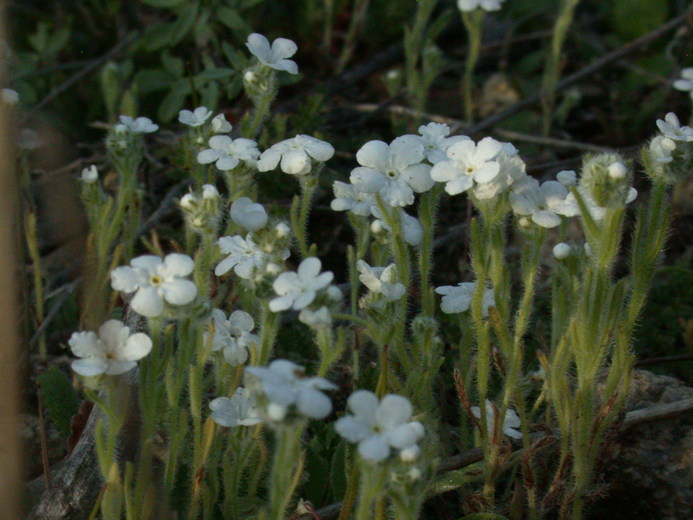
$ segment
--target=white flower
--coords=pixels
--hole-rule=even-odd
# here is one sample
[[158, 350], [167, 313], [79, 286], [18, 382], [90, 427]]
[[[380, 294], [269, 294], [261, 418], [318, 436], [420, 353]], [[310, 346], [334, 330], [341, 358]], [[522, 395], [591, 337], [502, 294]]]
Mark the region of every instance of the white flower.
[[[476, 282], [463, 282], [455, 286], [444, 286], [436, 288], [435, 293], [443, 295], [441, 309], [444, 313], [451, 314], [461, 313], [469, 310], [476, 287]], [[492, 288], [484, 288], [482, 300], [482, 314], [484, 317], [488, 316], [488, 308], [495, 305], [494, 292]]]
[[252, 426], [260, 423], [261, 419], [256, 408], [254, 399], [247, 389], [239, 387], [231, 398], [221, 397], [212, 400], [209, 404], [212, 420], [218, 424], [225, 427], [248, 426]]
[[501, 150], [494, 160], [500, 165], [500, 171], [492, 180], [482, 183], [476, 183], [471, 190], [473, 194], [477, 199], [484, 200], [492, 199], [526, 177], [526, 166], [523, 160], [519, 156], [518, 150], [510, 143], [500, 142]]
[[554, 257], [558, 260], [562, 260], [566, 258], [570, 255], [571, 251], [571, 247], [565, 243], [559, 243], [554, 246], [552, 251]]
[[537, 180], [528, 176], [513, 185], [509, 200], [513, 210], [517, 215], [530, 216], [534, 223], [545, 228], [552, 228], [557, 226], [562, 222], [559, 215], [570, 216], [575, 216], [579, 214], [579, 209], [575, 203], [566, 202], [569, 193], [567, 188], [558, 181], [546, 181], [540, 186]]
[[458, 9], [464, 12], [472, 11], [479, 8], [485, 11], [496, 11], [501, 9], [501, 4], [506, 0], [457, 0]]
[[676, 141], [693, 142], [693, 128], [686, 126], [681, 127], [678, 117], [673, 112], [669, 112], [665, 117], [665, 120], [657, 119], [656, 124], [664, 136]]
[[361, 216], [369, 216], [371, 213], [371, 208], [375, 205], [374, 195], [370, 193], [361, 192], [352, 185], [338, 181], [333, 182], [333, 190], [335, 198], [331, 203], [331, 209], [335, 211], [351, 211], [353, 214]]
[[219, 170], [226, 171], [232, 170], [238, 166], [242, 160], [247, 166], [254, 167], [260, 154], [256, 142], [250, 139], [240, 138], [233, 140], [229, 137], [224, 135], [215, 135], [210, 138], [208, 142], [210, 149], [206, 149], [199, 152], [197, 156], [197, 161], [201, 164], [208, 164], [214, 162], [216, 166]]
[[302, 309], [299, 314], [299, 321], [314, 329], [318, 329], [330, 327], [332, 324], [332, 318], [329, 310], [325, 305], [316, 310], [312, 310], [308, 308]]
[[653, 138], [649, 146], [649, 151], [651, 156], [656, 162], [664, 164], [672, 162], [673, 158], [672, 152], [676, 149], [676, 142], [668, 137], [660, 135]]
[[88, 184], [94, 184], [98, 179], [98, 171], [95, 165], [92, 165], [83, 169], [80, 176], [80, 180]]
[[391, 448], [399, 450], [407, 450], [413, 447], [424, 436], [424, 429], [422, 424], [418, 422], [409, 422], [413, 411], [410, 402], [404, 397], [393, 394], [386, 395], [379, 401], [376, 395], [369, 391], [363, 390], [357, 390], [348, 398], [347, 405], [353, 415], [348, 414], [336, 421], [335, 428], [338, 434], [350, 442], [358, 444], [358, 452], [364, 459], [377, 462], [384, 460], [389, 457]]
[[420, 137], [412, 135], [405, 135], [397, 138], [389, 145], [381, 141], [370, 141], [360, 148], [355, 156], [360, 166], [351, 171], [350, 181], [358, 191], [369, 193], [379, 193], [383, 200], [391, 206], [400, 207], [409, 205], [414, 202], [414, 192], [421, 193], [430, 190], [434, 183], [430, 175], [431, 166], [421, 163], [425, 158], [424, 146]]
[[439, 123], [432, 122], [426, 125], [422, 125], [418, 128], [424, 147], [427, 159], [433, 164], [447, 159], [446, 150], [453, 143], [464, 140], [469, 140], [470, 138], [466, 136], [458, 136], [448, 137], [450, 133], [450, 129], [448, 125]]
[[255, 270], [263, 268], [267, 261], [267, 256], [253, 240], [250, 233], [244, 239], [239, 235], [228, 237], [221, 237], [217, 242], [221, 252], [229, 255], [216, 266], [215, 271], [215, 276], [223, 276], [232, 268], [239, 277], [249, 280], [253, 277]]
[[233, 202], [230, 209], [230, 215], [233, 222], [251, 232], [261, 229], [267, 224], [268, 216], [263, 206], [258, 203], [254, 203], [250, 198], [242, 197]]
[[285, 174], [305, 175], [311, 171], [313, 161], [324, 162], [332, 158], [335, 150], [331, 144], [308, 135], [298, 135], [294, 137], [278, 142], [262, 153], [257, 164], [258, 170], [262, 172], [273, 170], [279, 165]]
[[577, 184], [577, 179], [576, 172], [572, 170], [565, 170], [557, 173], [556, 176], [557, 181], [567, 187], [574, 186]]
[[308, 306], [315, 299], [317, 291], [329, 285], [333, 278], [333, 273], [328, 271], [320, 274], [321, 264], [319, 258], [310, 257], [303, 260], [299, 266], [297, 272], [285, 272], [280, 274], [273, 283], [273, 288], [279, 297], [272, 300], [269, 305], [271, 311], [277, 312], [289, 309], [300, 310]]
[[116, 133], [123, 133], [127, 132], [136, 133], [151, 133], [156, 132], [159, 128], [159, 126], [155, 124], [147, 117], [138, 117], [134, 119], [131, 117], [122, 115], [119, 117], [120, 123], [115, 126]]
[[257, 57], [259, 61], [265, 65], [274, 69], [286, 71], [292, 74], [298, 74], [298, 68], [296, 63], [292, 60], [287, 59], [294, 55], [297, 50], [296, 44], [291, 40], [284, 38], [278, 38], [272, 43], [271, 47], [266, 37], [258, 33], [254, 33], [248, 36], [246, 45], [251, 53]]
[[304, 368], [287, 360], [279, 359], [271, 362], [268, 367], [246, 367], [245, 372], [245, 379], [246, 385], [259, 402], [266, 401], [262, 414], [272, 421], [280, 421], [284, 419], [289, 411], [289, 407], [295, 406], [299, 413], [305, 416], [316, 419], [323, 419], [329, 415], [332, 409], [332, 404], [330, 400], [321, 390], [332, 390], [337, 388], [334, 384], [322, 378], [316, 377], [305, 377]]
[[[227, 318], [224, 312], [220, 309], [214, 309], [211, 314], [210, 321], [213, 325], [214, 331], [212, 338], [212, 351], [223, 350], [223, 356], [232, 367], [243, 364], [248, 360], [248, 349], [253, 348], [260, 343], [257, 335], [251, 333], [255, 325], [252, 317], [246, 312], [239, 310], [235, 311]], [[209, 333], [205, 331], [204, 336], [205, 345], [209, 340]]]
[[[400, 224], [404, 241], [408, 244], [414, 247], [420, 245], [423, 237], [423, 227], [418, 219], [410, 215], [403, 210], [400, 210]], [[380, 208], [376, 206], [372, 206], [371, 211], [376, 220], [372, 223], [371, 228], [372, 232], [376, 234], [385, 231], [391, 233], [391, 228], [386, 222]]]
[[185, 305], [193, 301], [197, 294], [197, 287], [193, 282], [184, 278], [192, 273], [194, 266], [193, 260], [189, 256], [182, 254], [174, 253], [166, 256], [163, 260], [159, 257], [152, 255], [143, 255], [132, 260], [129, 266], [122, 266], [115, 269], [111, 272], [111, 284], [113, 289], [126, 293], [136, 292], [130, 303], [130, 307], [136, 312], [146, 317], [157, 317], [161, 315], [164, 309], [164, 301], [172, 305], [180, 306]]
[[218, 134], [231, 132], [232, 126], [226, 119], [224, 114], [220, 113], [213, 118], [211, 122], [212, 130], [214, 134]]
[[[503, 433], [508, 436], [515, 439], [522, 439], [522, 433], [516, 429], [521, 426], [520, 420], [515, 411], [511, 409], [507, 409], [503, 419], [501, 428]], [[485, 401], [486, 413], [487, 430], [493, 435], [495, 427], [496, 408], [488, 399]], [[475, 406], [471, 408], [475, 417], [480, 418], [481, 416], [481, 412], [479, 407]]]
[[399, 300], [404, 294], [406, 290], [403, 284], [397, 282], [397, 269], [395, 263], [391, 264], [386, 267], [372, 267], [363, 260], [359, 260], [356, 265], [360, 273], [359, 280], [373, 293], [382, 294], [387, 301], [392, 301]]
[[431, 176], [434, 181], [446, 182], [445, 191], [451, 195], [456, 195], [470, 189], [475, 184], [484, 184], [493, 181], [500, 172], [501, 167], [496, 158], [503, 149], [501, 143], [490, 137], [486, 137], [476, 144], [471, 140], [465, 140], [454, 143], [447, 150], [448, 160], [442, 161], [434, 165], [431, 171]]
[[108, 320], [99, 328], [98, 335], [93, 332], [74, 332], [68, 342], [74, 355], [83, 359], [72, 361], [72, 367], [74, 371], [83, 376], [93, 376], [101, 374], [114, 375], [125, 373], [136, 366], [136, 362], [146, 356], [152, 349], [152, 340], [144, 333], [130, 334], [130, 329], [119, 320]]
[[212, 112], [205, 107], [201, 106], [192, 111], [188, 110], [181, 110], [179, 113], [178, 121], [188, 126], [195, 127], [203, 125], [211, 116]]
[[19, 96], [17, 92], [11, 89], [7, 88], [0, 89], [0, 98], [2, 102], [10, 106], [15, 105], [19, 102]]
[[693, 66], [688, 68], [684, 68], [681, 73], [682, 78], [677, 80], [673, 83], [674, 88], [681, 91], [688, 91], [693, 100]]

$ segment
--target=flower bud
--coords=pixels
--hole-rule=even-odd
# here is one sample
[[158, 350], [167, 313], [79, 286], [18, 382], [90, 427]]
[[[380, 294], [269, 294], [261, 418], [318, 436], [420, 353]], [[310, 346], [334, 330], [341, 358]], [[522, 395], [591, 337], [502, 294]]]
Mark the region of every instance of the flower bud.
[[554, 257], [558, 260], [562, 260], [570, 256], [571, 248], [568, 244], [564, 243], [559, 243], [553, 247], [553, 253]]
[[619, 180], [625, 178], [628, 171], [626, 167], [623, 163], [619, 162], [615, 162], [608, 166], [607, 170], [610, 177], [615, 180]]
[[607, 153], [598, 155], [588, 155], [584, 158], [580, 186], [590, 199], [598, 206], [604, 208], [624, 206], [627, 202], [632, 184], [632, 174], [624, 163], [624, 159], [618, 154]]
[[275, 227], [275, 232], [278, 238], [287, 238], [290, 234], [291, 231], [289, 226], [285, 223], [283, 222], [279, 222]]
[[81, 173], [80, 180], [88, 184], [94, 184], [98, 179], [98, 171], [95, 165], [91, 165], [90, 167], [83, 169]]

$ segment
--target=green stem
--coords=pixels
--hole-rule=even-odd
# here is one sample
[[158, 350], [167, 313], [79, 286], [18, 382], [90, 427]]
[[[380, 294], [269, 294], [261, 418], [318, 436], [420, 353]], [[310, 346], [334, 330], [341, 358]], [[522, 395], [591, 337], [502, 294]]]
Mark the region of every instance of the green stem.
[[485, 13], [482, 9], [478, 9], [472, 12], [462, 12], [462, 19], [467, 31], [468, 41], [468, 51], [465, 66], [465, 71], [463, 81], [463, 97], [465, 108], [465, 112], [466, 122], [473, 123], [474, 115], [473, 84], [473, 76], [480, 53], [482, 30], [482, 25]]

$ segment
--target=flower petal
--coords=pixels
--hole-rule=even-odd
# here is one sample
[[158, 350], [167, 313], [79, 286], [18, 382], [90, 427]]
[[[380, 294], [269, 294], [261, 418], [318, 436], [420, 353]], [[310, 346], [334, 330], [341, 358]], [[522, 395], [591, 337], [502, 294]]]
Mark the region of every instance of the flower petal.
[[174, 280], [163, 283], [160, 288], [163, 298], [169, 303], [173, 305], [185, 305], [193, 301], [197, 294], [197, 287], [191, 280], [175, 279]]
[[163, 311], [163, 301], [155, 287], [141, 287], [135, 294], [134, 298], [131, 300], [130, 305], [133, 310], [139, 314], [146, 317], [157, 317], [161, 315]]

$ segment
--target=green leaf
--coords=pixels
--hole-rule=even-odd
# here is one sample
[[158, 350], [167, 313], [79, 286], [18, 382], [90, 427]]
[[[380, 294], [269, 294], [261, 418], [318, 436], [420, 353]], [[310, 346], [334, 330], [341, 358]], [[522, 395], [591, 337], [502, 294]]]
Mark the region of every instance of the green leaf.
[[164, 67], [170, 74], [176, 77], [181, 77], [184, 73], [184, 63], [182, 59], [172, 56], [168, 52], [164, 52], [161, 56], [161, 60]]
[[667, 20], [669, 13], [668, 2], [661, 0], [614, 0], [613, 11], [613, 26], [616, 32], [624, 39], [634, 39], [658, 27]]
[[38, 389], [43, 405], [47, 412], [48, 416], [65, 438], [69, 437], [71, 430], [71, 418], [78, 413], [79, 399], [68, 376], [64, 374], [61, 370], [54, 366], [41, 374], [38, 378], [39, 387]]
[[196, 76], [196, 79], [204, 80], [206, 81], [224, 79], [229, 77], [235, 74], [235, 70], [228, 68], [211, 68], [203, 71]]
[[217, 17], [221, 23], [233, 31], [239, 34], [240, 39], [244, 39], [252, 32], [252, 28], [247, 24], [236, 10], [225, 7], [220, 7], [216, 12]]
[[141, 0], [142, 3], [156, 7], [167, 8], [174, 7], [180, 5], [186, 1], [184, 0]]
[[164, 98], [158, 108], [158, 117], [161, 122], [169, 122], [174, 118], [183, 107], [185, 101], [186, 95], [180, 91], [171, 90]]
[[141, 71], [135, 76], [135, 81], [141, 93], [147, 93], [164, 90], [170, 87], [172, 83], [175, 79], [168, 73], [162, 69], [146, 69]]

